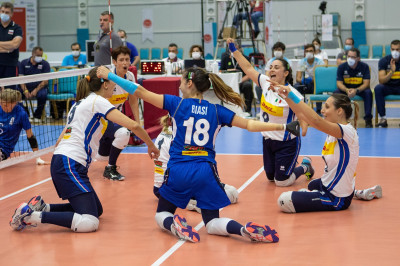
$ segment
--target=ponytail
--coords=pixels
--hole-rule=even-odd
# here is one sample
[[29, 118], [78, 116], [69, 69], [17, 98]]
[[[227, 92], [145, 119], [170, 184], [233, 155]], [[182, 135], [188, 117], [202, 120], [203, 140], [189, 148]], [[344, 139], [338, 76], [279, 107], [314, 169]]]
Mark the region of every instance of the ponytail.
[[166, 115], [161, 117], [160, 120], [160, 124], [162, 127], [162, 132], [166, 133], [167, 134], [172, 134], [172, 132], [170, 132], [169, 127], [173, 125], [172, 124], [171, 118], [169, 114]]
[[84, 78], [80, 79], [78, 83], [77, 90], [76, 101], [78, 101], [82, 99], [87, 97], [90, 93], [91, 92], [95, 92], [100, 90], [101, 86], [104, 82], [104, 80], [100, 78], [97, 77], [97, 68], [99, 67], [94, 67], [96, 68], [91, 69], [88, 74]]

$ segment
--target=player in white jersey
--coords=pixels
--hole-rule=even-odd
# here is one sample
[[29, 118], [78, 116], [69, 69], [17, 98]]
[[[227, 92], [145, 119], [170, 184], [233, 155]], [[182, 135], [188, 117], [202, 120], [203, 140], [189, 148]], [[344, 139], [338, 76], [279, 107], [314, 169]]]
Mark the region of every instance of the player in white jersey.
[[[173, 138], [172, 127], [172, 119], [169, 114], [160, 118], [160, 123], [162, 127], [162, 132], [156, 137], [155, 144], [160, 151], [160, 156], [154, 160], [155, 167], [154, 182], [153, 192], [158, 199], [160, 195], [159, 189], [162, 185], [164, 181], [164, 175], [166, 171], [168, 162], [170, 158], [169, 152]], [[238, 192], [236, 188], [232, 186], [227, 184], [221, 183], [232, 205], [238, 201]], [[197, 207], [197, 202], [195, 199], [191, 199], [187, 205], [186, 209], [197, 212], [201, 213], [201, 209]]]
[[297, 121], [286, 125], [260, 122], [239, 117], [233, 112], [219, 104], [212, 104], [203, 99], [203, 93], [212, 87], [216, 95], [221, 101], [231, 103], [243, 107], [244, 103], [240, 96], [222, 81], [217, 74], [208, 73], [202, 68], [190, 68], [184, 71], [181, 80], [180, 89], [184, 98], [171, 95], [161, 95], [148, 91], [140, 85], [131, 83], [117, 76], [104, 67], [99, 67], [98, 72], [99, 77], [107, 78], [124, 87], [133, 87], [137, 89], [135, 93], [138, 97], [158, 108], [167, 110], [172, 115], [173, 125], [173, 141], [169, 151], [170, 157], [165, 175], [165, 180], [159, 191], [160, 195], [155, 219], [160, 228], [167, 230], [180, 238], [194, 242], [198, 242], [201, 238], [194, 228], [188, 225], [186, 219], [175, 213], [177, 207], [185, 208], [193, 196], [197, 201], [197, 205], [201, 210], [202, 217], [209, 234], [224, 235], [236, 234], [256, 241], [269, 242], [278, 242], [279, 238], [276, 231], [267, 226], [250, 222], [244, 226], [229, 218], [219, 218], [219, 209], [230, 204], [229, 198], [223, 189], [218, 174], [215, 158], [215, 139], [222, 126], [235, 126], [255, 132], [274, 130], [287, 130], [297, 135], [299, 134], [299, 125]]
[[[321, 117], [307, 105], [294, 93], [290, 87], [273, 84], [279, 86], [279, 94], [284, 97], [290, 106], [301, 120], [302, 119], [318, 130], [328, 134], [322, 152], [323, 158], [326, 164], [324, 173], [322, 177], [311, 181], [308, 185], [308, 190], [290, 191], [282, 193], [278, 199], [278, 204], [281, 210], [288, 213], [318, 211], [334, 211], [347, 209], [350, 205], [354, 195], [356, 171], [359, 155], [359, 140], [356, 128], [356, 123], [358, 116], [358, 104], [354, 102], [355, 108], [354, 119], [355, 123], [354, 128], [349, 121], [353, 111], [350, 98], [346, 95], [340, 94], [333, 94], [324, 104], [321, 112], [324, 118]], [[306, 167], [312, 168], [310, 160]]]
[[[108, 164], [105, 168], [103, 176], [109, 179], [121, 181], [126, 178], [118, 172], [116, 162], [121, 152], [128, 144], [130, 136], [130, 131], [126, 128], [116, 123], [110, 123], [106, 131], [100, 141], [99, 156], [95, 159], [108, 160]], [[128, 69], [130, 65], [130, 50], [125, 46], [120, 46], [112, 51], [111, 53], [115, 67], [112, 71], [120, 77], [130, 81], [135, 82], [135, 77]], [[128, 100], [131, 109], [137, 123], [140, 123], [139, 115], [138, 98], [134, 95], [129, 93], [118, 85], [116, 85], [114, 89], [113, 94], [108, 100], [120, 111], [122, 111], [122, 107], [125, 101]]]
[[[260, 106], [260, 120], [264, 122], [281, 123], [285, 124], [297, 120], [296, 115], [286, 102], [272, 87], [270, 82], [273, 81], [278, 84], [290, 86], [292, 90], [299, 98], [303, 99], [302, 95], [292, 87], [293, 80], [292, 75], [292, 69], [289, 63], [283, 59], [279, 58], [275, 59], [271, 64], [269, 72], [270, 77], [258, 73], [250, 63], [245, 59], [241, 53], [237, 51], [234, 44], [234, 40], [229, 38], [227, 41], [230, 50], [242, 69], [256, 85], [262, 87], [262, 94]], [[288, 132], [278, 131], [270, 131], [268, 132], [262, 132], [263, 140], [263, 155], [264, 169], [268, 180], [274, 182], [278, 186], [289, 186], [293, 184], [297, 178], [304, 174], [310, 179], [313, 175], [313, 172], [307, 172], [305, 165], [308, 162], [304, 162], [298, 167], [296, 167], [298, 156], [301, 146], [301, 139]], [[303, 130], [303, 137], [306, 133], [307, 125], [302, 122]]]
[[115, 86], [114, 82], [98, 78], [96, 74], [97, 68], [93, 68], [86, 77], [78, 83], [76, 102], [69, 112], [66, 125], [56, 144], [56, 148], [51, 163], [51, 174], [54, 185], [60, 198], [70, 201], [65, 204], [45, 204], [41, 196], [35, 196], [27, 203], [22, 203], [16, 210], [10, 222], [11, 227], [15, 230], [21, 230], [28, 226], [35, 226], [41, 223], [47, 223], [70, 228], [75, 232], [93, 232], [97, 230], [99, 225], [99, 217], [103, 211], [101, 203], [88, 178], [88, 169], [93, 158], [97, 152], [99, 141], [106, 129], [108, 120], [119, 124], [131, 130], [148, 144], [148, 152], [151, 158], [158, 158], [159, 152], [144, 129], [136, 122], [125, 116], [112, 105], [106, 98], [110, 98]]

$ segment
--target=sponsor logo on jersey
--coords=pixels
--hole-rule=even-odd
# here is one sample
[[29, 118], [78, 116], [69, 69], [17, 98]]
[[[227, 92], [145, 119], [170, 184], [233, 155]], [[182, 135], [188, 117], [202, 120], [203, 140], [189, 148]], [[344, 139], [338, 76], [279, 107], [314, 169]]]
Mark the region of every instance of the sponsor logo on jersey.
[[72, 127], [67, 127], [67, 128], [63, 137], [63, 139], [69, 139], [71, 137]]
[[272, 115], [281, 117], [283, 116], [283, 112], [284, 108], [282, 107], [277, 106], [270, 103], [265, 100], [264, 95], [263, 95], [261, 100], [261, 104], [260, 106], [263, 111], [267, 113]]
[[400, 71], [395, 71], [397, 72], [394, 72], [391, 78], [392, 79], [400, 79]]
[[9, 35], [13, 35], [14, 34], [14, 30], [10, 29], [8, 32]]
[[155, 168], [155, 173], [162, 175], [164, 175], [164, 170], [162, 168], [156, 167]]
[[349, 84], [362, 84], [363, 80], [363, 78], [361, 77], [352, 77], [348, 78], [344, 78], [344, 83]]
[[185, 145], [184, 148], [183, 152], [182, 150], [182, 155], [191, 156], [208, 156], [208, 152], [204, 150], [206, 148], [202, 147], [187, 145]]
[[125, 94], [113, 95], [109, 100], [110, 103], [115, 105], [124, 103], [127, 99], [129, 94], [127, 93]]
[[325, 143], [322, 150], [322, 155], [330, 155], [334, 154], [334, 149], [337, 143], [337, 141], [333, 142], [331, 142], [329, 143], [325, 142]]
[[161, 161], [155, 160], [154, 159], [155, 166], [158, 167], [162, 167], [163, 163]]

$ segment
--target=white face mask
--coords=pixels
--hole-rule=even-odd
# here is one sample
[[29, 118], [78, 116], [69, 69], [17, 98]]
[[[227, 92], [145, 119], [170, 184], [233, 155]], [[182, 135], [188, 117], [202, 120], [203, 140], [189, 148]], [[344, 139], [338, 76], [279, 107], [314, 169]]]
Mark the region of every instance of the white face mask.
[[307, 52], [305, 56], [307, 59], [310, 59], [314, 58], [314, 54], [310, 52]]
[[347, 62], [350, 67], [354, 66], [354, 65], [356, 62], [356, 60], [352, 58], [347, 58]]
[[274, 51], [274, 56], [277, 58], [282, 58], [283, 54], [283, 52], [281, 51]]
[[170, 59], [175, 59], [176, 58], [176, 54], [172, 52], [169, 52], [168, 55]]
[[72, 55], [75, 57], [78, 57], [80, 55], [80, 51], [72, 51]]
[[43, 57], [36, 56], [35, 55], [34, 60], [36, 63], [41, 63], [43, 59], [41, 58]]
[[400, 55], [400, 52], [395, 50], [393, 51], [391, 51], [391, 56], [392, 54], [393, 59], [398, 59]]
[[126, 41], [126, 38], [121, 38], [121, 41], [124, 42]]
[[0, 15], [1, 21], [6, 22], [8, 22], [10, 20], [10, 16], [8, 14], [2, 13]]
[[314, 45], [315, 49], [315, 50], [319, 50], [320, 48], [320, 46], [318, 45]]
[[192, 58], [195, 59], [200, 59], [201, 57], [201, 53], [199, 52], [192, 52]]

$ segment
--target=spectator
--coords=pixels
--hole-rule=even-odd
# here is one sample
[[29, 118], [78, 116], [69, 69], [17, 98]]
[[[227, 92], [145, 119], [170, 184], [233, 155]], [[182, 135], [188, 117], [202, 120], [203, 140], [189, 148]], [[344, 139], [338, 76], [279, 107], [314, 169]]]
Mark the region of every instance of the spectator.
[[62, 62], [62, 66], [70, 66], [81, 65], [85, 65], [87, 61], [86, 56], [86, 55], [81, 53], [81, 47], [79, 43], [75, 42], [76, 43], [71, 44], [71, 49], [72, 51], [70, 55], [65, 56]]
[[344, 52], [339, 53], [337, 56], [337, 65], [339, 65], [343, 63], [347, 62], [347, 51], [354, 47], [354, 39], [352, 38], [347, 38], [345, 41]]
[[[35, 111], [33, 115], [33, 122], [37, 123], [41, 121], [41, 116], [45, 106], [47, 98], [48, 89], [48, 81], [46, 80], [41, 81], [33, 82], [25, 84], [21, 84], [21, 89], [23, 93], [24, 98], [29, 99], [36, 98], [38, 103]], [[27, 59], [22, 60], [19, 66], [19, 76], [38, 74], [45, 73], [50, 73], [50, 67], [49, 63], [42, 58], [43, 54], [43, 49], [38, 46], [33, 48], [31, 57]]]
[[192, 45], [189, 52], [189, 57], [196, 60], [203, 59], [204, 55], [204, 53], [203, 49], [201, 45], [195, 45], [197, 44], [193, 45]]
[[315, 38], [312, 42], [313, 46], [314, 44], [315, 51], [314, 55], [315, 57], [320, 59], [321, 60], [326, 64], [324, 65], [328, 65], [328, 56], [326, 52], [321, 50], [321, 41], [317, 38]]
[[385, 105], [385, 101], [384, 97], [388, 95], [400, 95], [400, 40], [393, 40], [391, 43], [391, 54], [386, 56], [379, 60], [378, 68], [379, 70], [379, 82], [380, 84], [375, 87], [375, 95], [377, 110], [379, 114], [380, 118], [378, 125], [380, 127], [388, 127], [386, 116]]
[[100, 33], [97, 41], [94, 45], [94, 54], [95, 66], [104, 65], [111, 65], [110, 37], [110, 30], [111, 32], [112, 48], [114, 49], [122, 45], [123, 45], [122, 41], [118, 35], [112, 31], [112, 26], [114, 22], [114, 18], [113, 13], [109, 13], [108, 11], [103, 11], [100, 16], [100, 28], [102, 32]]
[[267, 63], [266, 68], [266, 75], [270, 76], [269, 75], [269, 70], [273, 61], [279, 58], [283, 59], [290, 64], [291, 67], [292, 65], [292, 64], [290, 60], [288, 58], [284, 57], [285, 49], [286, 47], [284, 43], [278, 41], [278, 42], [275, 43], [272, 48], [273, 56]]
[[[251, 110], [252, 106], [252, 102], [254, 98], [252, 83], [251, 79], [245, 74], [236, 60], [231, 54], [228, 47], [225, 53], [221, 57], [221, 64], [220, 71], [231, 71], [235, 72], [239, 71], [243, 73], [242, 79], [239, 85], [240, 93], [244, 94], [245, 102], [245, 117], [252, 117]], [[237, 41], [235, 41], [235, 47], [243, 54]], [[250, 62], [248, 57], [243, 55], [246, 59], [246, 60]]]
[[[1, 12], [0, 16], [1, 22], [2, 27], [0, 27], [0, 78], [15, 77], [17, 76], [17, 69], [19, 54], [19, 47], [22, 41], [22, 28], [13, 21], [11, 20], [13, 13], [14, 7], [12, 3], [8, 2], [3, 2], [1, 5]], [[14, 89], [17, 87], [13, 86], [11, 87]]]
[[[260, 32], [259, 26], [258, 22], [259, 18], [263, 16], [263, 1], [257, 1], [252, 0], [250, 3], [251, 9], [250, 14], [251, 20], [254, 26], [254, 39], [255, 37], [256, 39]], [[235, 16], [233, 20], [233, 26], [237, 29], [239, 26], [239, 22], [241, 22], [241, 20], [246, 19], [247, 21], [248, 17], [247, 13], [246, 11], [235, 15]], [[243, 2], [245, 1], [240, 1]]]
[[177, 44], [173, 43], [170, 43], [168, 47], [168, 57], [163, 59], [162, 59], [165, 63], [165, 64], [169, 63], [172, 64], [172, 68], [175, 73], [179, 73], [183, 69], [183, 65], [184, 61], [181, 59], [177, 57], [178, 53], [178, 48]]
[[132, 66], [137, 66], [140, 62], [140, 57], [136, 47], [131, 43], [126, 40], [127, 38], [126, 31], [121, 29], [117, 32], [123, 43], [123, 45], [129, 48], [131, 52], [130, 53], [130, 62]]
[[342, 64], [338, 67], [337, 76], [337, 85], [338, 89], [334, 93], [341, 93], [346, 94], [351, 99], [356, 95], [358, 95], [364, 99], [365, 121], [365, 126], [368, 128], [372, 128], [372, 93], [370, 89], [370, 72], [369, 67], [367, 64], [360, 61], [360, 51], [356, 48], [351, 48], [347, 53], [347, 62]]

